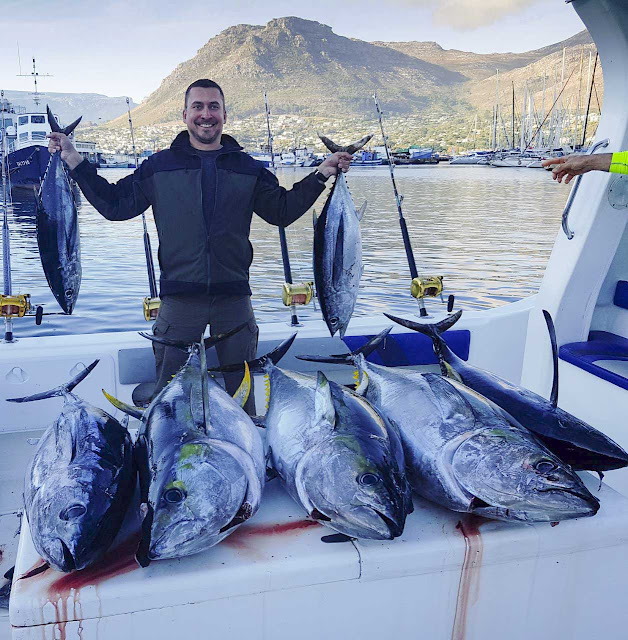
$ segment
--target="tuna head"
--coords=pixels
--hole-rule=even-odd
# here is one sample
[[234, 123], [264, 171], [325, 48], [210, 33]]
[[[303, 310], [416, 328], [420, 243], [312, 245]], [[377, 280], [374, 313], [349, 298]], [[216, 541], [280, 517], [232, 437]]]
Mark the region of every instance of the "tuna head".
[[30, 517], [29, 523], [35, 547], [42, 557], [56, 570], [66, 572], [83, 569], [97, 561], [106, 550], [111, 540], [111, 520], [116, 518], [110, 511], [113, 499], [111, 493], [105, 488], [76, 482], [70, 469], [60, 473], [50, 475], [34, 497], [29, 513]]
[[376, 539], [392, 539], [402, 534], [407, 513], [413, 510], [409, 501], [409, 491], [402, 465], [396, 456], [383, 420], [365, 400], [339, 390], [336, 384], [332, 398], [330, 384], [320, 372], [317, 383], [315, 412], [318, 426], [327, 424], [327, 436], [304, 455], [296, 469], [295, 483], [300, 501], [313, 518], [346, 535], [357, 538]]
[[536, 522], [552, 522], [594, 515], [599, 508], [599, 502], [586, 488], [580, 479], [571, 468], [547, 450], [532, 436], [513, 428], [494, 428], [485, 430], [468, 438], [457, 449], [452, 459], [453, 470], [458, 481], [476, 498], [472, 500], [470, 509], [473, 513], [496, 519]]
[[152, 482], [149, 491], [149, 515], [144, 527], [144, 538], [137, 553], [141, 563], [143, 554], [147, 560], [181, 557], [202, 551], [214, 545], [229, 534], [235, 526], [248, 518], [251, 514], [247, 499], [248, 482], [245, 467], [238, 458], [238, 451], [229, 451], [219, 441], [207, 440], [191, 441], [176, 447], [169, 469]]

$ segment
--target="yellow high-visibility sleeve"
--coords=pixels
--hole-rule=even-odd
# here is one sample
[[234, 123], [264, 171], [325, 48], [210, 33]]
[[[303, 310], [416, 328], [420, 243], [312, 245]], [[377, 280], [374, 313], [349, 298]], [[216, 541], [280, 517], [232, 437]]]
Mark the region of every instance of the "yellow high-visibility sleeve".
[[609, 171], [615, 173], [628, 174], [628, 151], [619, 152], [613, 153], [610, 167]]

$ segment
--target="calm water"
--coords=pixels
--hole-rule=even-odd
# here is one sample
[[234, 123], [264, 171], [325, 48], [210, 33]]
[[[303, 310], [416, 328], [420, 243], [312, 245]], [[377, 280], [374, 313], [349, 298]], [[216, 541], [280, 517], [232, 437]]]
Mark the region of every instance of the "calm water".
[[[475, 309], [498, 306], [531, 295], [538, 289], [560, 222], [560, 217], [569, 189], [552, 181], [550, 175], [542, 170], [439, 165], [397, 168], [397, 182], [405, 198], [403, 206], [420, 274], [445, 275], [446, 294], [455, 293], [460, 308]], [[79, 298], [72, 316], [48, 315], [38, 328], [30, 318], [15, 321], [15, 336], [26, 336], [123, 331], [147, 328], [142, 311], [142, 300], [148, 293], [141, 218], [123, 222], [108, 222], [82, 197], [79, 209], [83, 274]], [[398, 223], [398, 218], [388, 168], [352, 168], [347, 179], [358, 208], [365, 199], [369, 203], [361, 226], [365, 268], [355, 315], [365, 315], [387, 310], [400, 314], [417, 313], [416, 301], [409, 294], [410, 277]], [[30, 193], [14, 194], [14, 212], [10, 221], [14, 293], [27, 293], [48, 312], [60, 310], [47, 285], [38, 255], [34, 198]], [[251, 237], [255, 256], [250, 275], [258, 321], [288, 320], [290, 315], [280, 300], [283, 274], [277, 229], [254, 216]], [[308, 213], [287, 230], [294, 281], [313, 280], [311, 265], [312, 237], [312, 216]], [[308, 174], [312, 169], [282, 169], [278, 176], [282, 185], [288, 187]], [[113, 183], [131, 171], [106, 169], [100, 173]], [[320, 318], [320, 311], [311, 306], [298, 308], [303, 319]], [[147, 218], [157, 265], [157, 238], [150, 209]], [[319, 213], [327, 193], [314, 206]], [[428, 307], [440, 306], [440, 302], [429, 300]]]

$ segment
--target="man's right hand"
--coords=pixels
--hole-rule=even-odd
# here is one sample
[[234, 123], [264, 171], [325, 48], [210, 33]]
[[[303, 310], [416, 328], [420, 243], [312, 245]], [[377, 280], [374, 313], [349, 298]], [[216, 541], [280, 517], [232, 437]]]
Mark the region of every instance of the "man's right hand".
[[612, 154], [572, 154], [572, 155], [555, 158], [546, 159], [541, 163], [543, 167], [552, 167], [552, 178], [561, 183], [564, 177], [565, 184], [569, 184], [573, 177], [586, 173], [593, 170], [605, 171], [609, 172], [612, 156]]
[[71, 171], [82, 162], [83, 158], [76, 150], [69, 139], [67, 135], [59, 132], [53, 132], [48, 134], [49, 142], [48, 149], [50, 154], [60, 152], [61, 158], [68, 166]]

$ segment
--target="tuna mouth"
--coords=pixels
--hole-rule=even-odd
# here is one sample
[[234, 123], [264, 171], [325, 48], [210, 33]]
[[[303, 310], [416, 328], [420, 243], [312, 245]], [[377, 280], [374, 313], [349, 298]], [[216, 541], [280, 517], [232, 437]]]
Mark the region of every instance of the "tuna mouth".
[[387, 516], [383, 513], [375, 509], [375, 513], [382, 519], [388, 528], [390, 535], [390, 539], [396, 538], [402, 535], [404, 529], [404, 525], [399, 523]]
[[572, 495], [586, 503], [590, 508], [595, 510], [596, 513], [599, 508], [601, 502], [593, 495], [585, 489], [584, 491], [579, 491], [575, 489], [563, 488], [550, 488], [548, 489], [543, 489], [539, 490], [539, 493], [545, 493], [568, 494]]
[[71, 552], [63, 540], [59, 539], [60, 544], [62, 549], [63, 557], [63, 571], [68, 572], [72, 571], [76, 569], [76, 565], [75, 560]]

